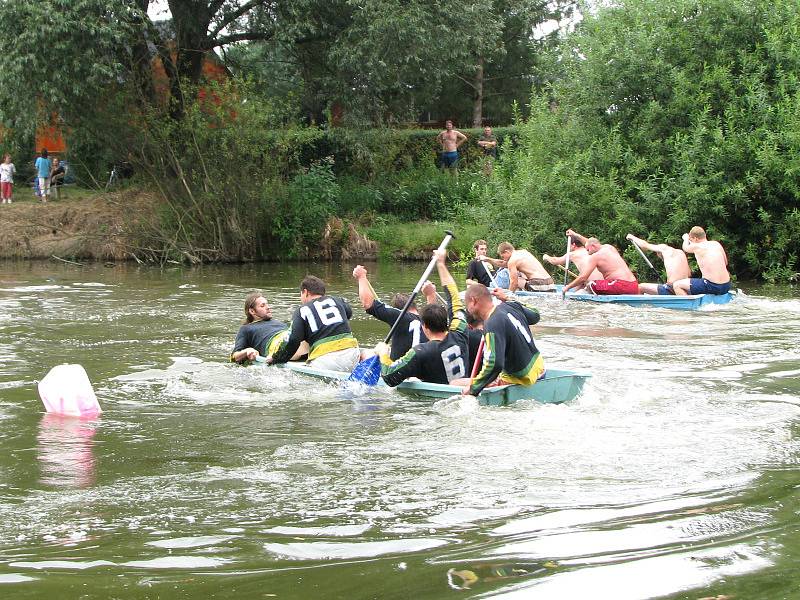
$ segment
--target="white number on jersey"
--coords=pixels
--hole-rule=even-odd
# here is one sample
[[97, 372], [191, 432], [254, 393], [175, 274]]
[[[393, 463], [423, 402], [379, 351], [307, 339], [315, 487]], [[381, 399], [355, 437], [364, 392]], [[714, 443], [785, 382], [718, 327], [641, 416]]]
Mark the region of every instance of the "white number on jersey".
[[455, 379], [465, 377], [466, 375], [465, 363], [461, 355], [461, 348], [458, 346], [451, 346], [441, 353], [442, 360], [444, 365], [448, 381], [449, 382]]
[[[343, 318], [339, 309], [332, 298], [328, 298], [324, 300], [312, 302], [314, 306], [322, 324], [325, 325], [331, 325], [343, 322]], [[317, 332], [319, 328], [314, 313], [309, 306], [305, 305], [300, 308], [300, 316], [308, 322], [311, 333]]]
[[520, 332], [528, 343], [531, 343], [532, 341], [529, 328], [521, 323], [514, 315], [508, 313], [507, 315], [508, 319], [512, 322], [513, 326]]
[[420, 343], [421, 339], [421, 321], [415, 319], [409, 322], [409, 331], [412, 335], [412, 348], [416, 346]]

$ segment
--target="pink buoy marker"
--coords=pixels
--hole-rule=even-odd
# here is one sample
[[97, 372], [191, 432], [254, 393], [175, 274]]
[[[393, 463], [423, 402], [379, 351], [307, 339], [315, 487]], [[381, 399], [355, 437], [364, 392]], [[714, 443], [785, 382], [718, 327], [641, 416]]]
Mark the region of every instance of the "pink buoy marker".
[[85, 369], [79, 364], [63, 364], [52, 368], [44, 378], [38, 383], [38, 391], [47, 413], [76, 417], [88, 418], [95, 417], [102, 413], [101, 409]]

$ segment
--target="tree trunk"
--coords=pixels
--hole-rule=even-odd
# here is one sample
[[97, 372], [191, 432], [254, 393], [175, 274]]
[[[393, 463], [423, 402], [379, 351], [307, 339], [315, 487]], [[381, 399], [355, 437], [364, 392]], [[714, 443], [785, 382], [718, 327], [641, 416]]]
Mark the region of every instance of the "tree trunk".
[[477, 63], [473, 83], [473, 103], [472, 126], [479, 129], [482, 125], [483, 86], [484, 84], [484, 62], [483, 57], [479, 57]]
[[190, 0], [169, 0], [168, 4], [172, 15], [176, 35], [175, 42], [175, 74], [169, 73], [171, 93], [171, 115], [177, 120], [182, 119], [185, 111], [185, 100], [182, 88], [183, 81], [195, 85], [200, 82], [204, 57], [209, 50], [208, 30], [211, 20], [210, 8], [206, 2], [197, 3]]

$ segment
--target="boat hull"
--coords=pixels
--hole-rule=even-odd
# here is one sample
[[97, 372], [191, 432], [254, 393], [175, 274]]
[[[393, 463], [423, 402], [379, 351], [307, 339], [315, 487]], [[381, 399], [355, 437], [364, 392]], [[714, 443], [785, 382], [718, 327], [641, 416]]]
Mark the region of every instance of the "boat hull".
[[[732, 301], [736, 296], [735, 291], [720, 295], [706, 294], [681, 296], [673, 295], [598, 295], [582, 293], [574, 293], [568, 292], [565, 297], [569, 300], [588, 302], [618, 304], [637, 307], [644, 306], [666, 308], [677, 310], [698, 310], [706, 306], [726, 304]], [[514, 294], [521, 299], [530, 298], [538, 298], [561, 299], [560, 293], [536, 292], [529, 292], [519, 291]]]
[[[521, 400], [534, 400], [542, 403], [557, 404], [572, 400], [580, 394], [589, 374], [549, 368], [544, 378], [531, 386], [512, 385], [496, 386], [484, 389], [478, 397], [479, 404], [487, 406], [506, 406]], [[432, 399], [447, 398], [461, 393], [461, 387], [417, 381], [405, 381], [394, 389], [414, 397]], [[303, 363], [287, 363], [279, 366], [288, 370], [328, 381], [346, 381], [350, 373], [318, 369]], [[385, 383], [381, 380], [377, 386], [386, 388]]]

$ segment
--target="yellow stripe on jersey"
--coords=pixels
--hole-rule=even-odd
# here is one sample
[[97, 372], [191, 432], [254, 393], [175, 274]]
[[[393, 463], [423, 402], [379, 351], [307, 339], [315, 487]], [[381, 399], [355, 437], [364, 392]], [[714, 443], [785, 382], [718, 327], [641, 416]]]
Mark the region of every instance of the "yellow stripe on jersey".
[[311, 348], [308, 358], [309, 361], [313, 360], [331, 352], [352, 348], [358, 348], [358, 341], [350, 332], [336, 336], [331, 336], [318, 341]]

